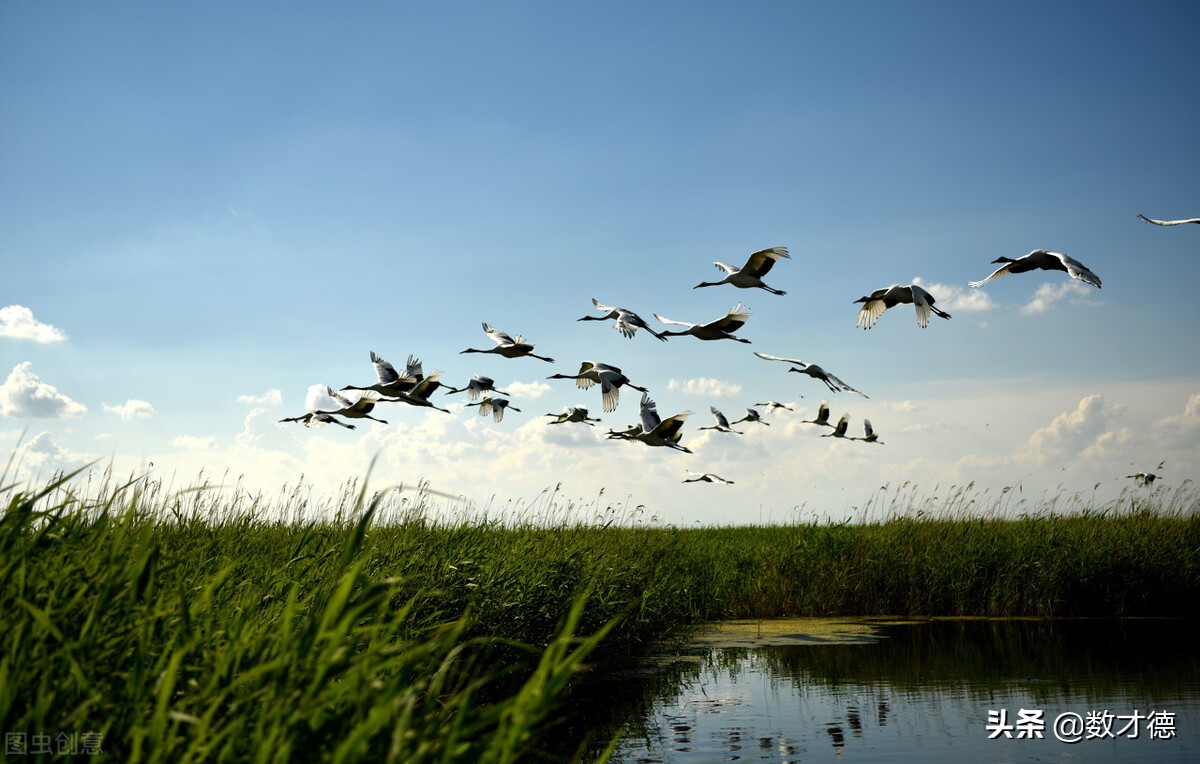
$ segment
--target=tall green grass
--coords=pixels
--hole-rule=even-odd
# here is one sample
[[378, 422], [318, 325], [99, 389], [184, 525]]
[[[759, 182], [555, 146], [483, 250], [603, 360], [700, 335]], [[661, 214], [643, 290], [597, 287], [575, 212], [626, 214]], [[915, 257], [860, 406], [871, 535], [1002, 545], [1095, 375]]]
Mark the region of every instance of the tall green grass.
[[770, 527], [676, 528], [643, 523], [640, 510], [561, 503], [554, 490], [517, 512], [436, 512], [428, 491], [369, 493], [355, 482], [316, 518], [306, 495], [294, 489], [273, 498], [207, 490], [175, 490], [144, 479], [88, 481], [83, 475], [57, 478], [39, 489], [0, 488], [0, 609], [0, 726], [6, 731], [98, 731], [115, 759], [131, 761], [507, 761], [560, 758], [576, 749], [561, 739], [562, 705], [585, 661], [599, 667], [711, 619], [802, 615], [1193, 616], [1200, 587], [1200, 496], [1191, 486], [1130, 493], [1108, 507], [1046, 505], [1012, 516], [1008, 492], [987, 507], [962, 488], [934, 504], [907, 486], [875, 496], [858, 522], [838, 524], [819, 519]]

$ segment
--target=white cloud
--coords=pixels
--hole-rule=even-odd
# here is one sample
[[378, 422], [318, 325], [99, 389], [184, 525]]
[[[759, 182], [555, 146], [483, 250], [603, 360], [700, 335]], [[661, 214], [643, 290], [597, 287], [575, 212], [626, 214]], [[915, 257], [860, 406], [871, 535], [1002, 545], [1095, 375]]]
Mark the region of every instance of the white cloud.
[[685, 380], [670, 379], [666, 388], [671, 391], [678, 391], [688, 395], [718, 397], [731, 397], [740, 393], [742, 389], [741, 385], [712, 378], [703, 377]]
[[1056, 285], [1046, 282], [1038, 288], [1032, 300], [1020, 309], [1023, 314], [1032, 315], [1046, 312], [1053, 308], [1055, 304], [1065, 299], [1070, 299], [1071, 305], [1093, 305], [1098, 304], [1090, 299], [1092, 288], [1077, 281], [1072, 280]]
[[526, 383], [514, 381], [503, 389], [514, 397], [533, 399], [537, 399], [554, 389], [547, 383], [541, 381], [537, 381]]
[[173, 437], [170, 444], [177, 448], [189, 451], [205, 451], [214, 449], [217, 445], [217, 441], [215, 437], [207, 436], [197, 436], [181, 435]]
[[1121, 407], [1108, 405], [1103, 395], [1093, 394], [1081, 399], [1074, 411], [1060, 413], [1050, 424], [1035, 431], [1029, 439], [1027, 456], [1042, 465], [1070, 460], [1089, 451], [1105, 451], [1105, 446], [1118, 445], [1126, 439], [1112, 431], [1112, 424], [1121, 411]]
[[913, 283], [923, 286], [934, 298], [938, 307], [949, 312], [983, 312], [991, 310], [997, 307], [985, 290], [939, 283], [924, 284], [920, 277], [914, 277]]
[[53, 441], [48, 433], [42, 432], [20, 449], [19, 459], [23, 468], [30, 472], [72, 470], [94, 460], [94, 456], [60, 447]]
[[26, 307], [18, 305], [10, 305], [0, 309], [0, 337], [27, 340], [42, 344], [47, 344], [66, 341], [66, 335], [60, 330], [48, 324], [41, 323], [34, 318], [32, 310]]
[[32, 362], [26, 361], [17, 365], [0, 388], [0, 414], [16, 418], [54, 419], [80, 417], [88, 411], [85, 406], [58, 392], [57, 388], [41, 381], [31, 370]]
[[138, 418], [149, 418], [154, 416], [156, 412], [152, 404], [145, 401], [134, 399], [128, 399], [124, 404], [118, 405], [101, 404], [106, 412], [117, 414], [122, 419], [128, 421]]
[[237, 401], [240, 403], [245, 403], [253, 405], [275, 406], [282, 405], [282, 394], [280, 389], [270, 389], [260, 395], [244, 395], [238, 396]]

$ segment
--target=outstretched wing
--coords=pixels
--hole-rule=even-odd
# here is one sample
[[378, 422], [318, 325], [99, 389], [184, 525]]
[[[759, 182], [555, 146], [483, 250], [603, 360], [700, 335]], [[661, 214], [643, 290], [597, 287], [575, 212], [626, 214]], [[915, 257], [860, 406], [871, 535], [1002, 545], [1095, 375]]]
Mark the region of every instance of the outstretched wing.
[[781, 357], [779, 357], [755, 351], [754, 354], [759, 357], [765, 360], [778, 361], [801, 366], [806, 368], [809, 364], [807, 362], [797, 359], [792, 359]]
[[705, 326], [716, 330], [728, 333], [734, 333], [744, 325], [750, 315], [749, 309], [739, 303], [723, 317], [709, 323]]
[[1065, 267], [1069, 275], [1073, 278], [1101, 289], [1101, 282], [1098, 276], [1076, 259], [1062, 253], [1052, 253], [1059, 258]]
[[662, 421], [657, 412], [656, 405], [654, 401], [650, 399], [648, 394], [644, 393], [641, 399], [640, 406], [640, 416], [642, 423], [642, 428], [643, 432], [652, 432]]
[[697, 324], [689, 322], [685, 322], [669, 319], [659, 314], [655, 313], [654, 315], [657, 320], [664, 324], [675, 325], [690, 327], [696, 326]]
[[1161, 226], [1171, 226], [1183, 224], [1200, 224], [1200, 218], [1183, 219], [1175, 220], [1160, 220], [1147, 217], [1139, 213], [1137, 216], [1145, 222]]
[[791, 258], [786, 247], [774, 247], [756, 252], [750, 255], [742, 269], [744, 273], [761, 277], [768, 273], [779, 258]]
[[1013, 263], [1006, 263], [995, 270], [985, 278], [977, 281], [968, 282], [969, 287], [979, 287], [995, 279], [1012, 273], [1010, 267]]
[[882, 298], [883, 290], [878, 290], [871, 295], [869, 300], [864, 303], [857, 316], [857, 326], [869, 330], [888, 307]]
[[371, 361], [375, 369], [379, 383], [385, 385], [391, 384], [399, 380], [400, 376], [391, 363], [371, 351], [370, 353]]
[[483, 323], [483, 330], [497, 345], [503, 347], [514, 345], [518, 342], [505, 332], [498, 330], [486, 323]]

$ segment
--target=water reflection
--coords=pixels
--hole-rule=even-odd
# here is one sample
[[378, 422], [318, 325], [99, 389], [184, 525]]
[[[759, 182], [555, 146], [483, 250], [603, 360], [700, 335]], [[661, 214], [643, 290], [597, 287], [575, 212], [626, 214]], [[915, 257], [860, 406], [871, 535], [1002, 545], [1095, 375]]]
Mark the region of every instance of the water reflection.
[[[1200, 759], [1200, 654], [1194, 648], [1194, 623], [1174, 621], [1057, 621], [953, 620], [878, 627], [880, 639], [852, 644], [798, 644], [757, 647], [708, 647], [698, 655], [682, 654], [650, 678], [637, 680], [641, 694], [622, 688], [628, 714], [614, 762], [811, 761], [1190, 761]], [[1082, 724], [1094, 713], [1090, 729], [1098, 735], [1075, 744], [1061, 742], [1053, 725], [1061, 714], [1078, 714]], [[1135, 715], [1139, 736], [1114, 734]], [[1149, 721], [1159, 712], [1157, 729]]]

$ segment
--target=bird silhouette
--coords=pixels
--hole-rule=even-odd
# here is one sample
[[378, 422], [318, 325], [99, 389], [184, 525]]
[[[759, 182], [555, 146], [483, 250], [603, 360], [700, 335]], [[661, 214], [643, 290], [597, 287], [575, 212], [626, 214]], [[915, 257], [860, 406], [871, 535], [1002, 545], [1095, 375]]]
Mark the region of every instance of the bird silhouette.
[[492, 415], [495, 422], [499, 422], [503, 420], [506, 409], [510, 409], [514, 411], [520, 412], [521, 410], [515, 406], [511, 406], [509, 400], [502, 398], [494, 398], [486, 395], [479, 403], [468, 403], [467, 406], [479, 406], [479, 416]]
[[1072, 278], [1083, 282], [1098, 288], [1102, 285], [1098, 276], [1077, 260], [1065, 254], [1041, 249], [1036, 249], [1017, 259], [1005, 257], [996, 258], [992, 263], [1003, 263], [1001, 267], [982, 280], [967, 282], [972, 287], [978, 287], [1004, 275], [1024, 273], [1035, 270], [1053, 270], [1065, 272]]
[[281, 419], [279, 422], [299, 422], [303, 424], [307, 427], [318, 428], [324, 427], [327, 424], [336, 424], [348, 429], [355, 429], [355, 425], [342, 422], [330, 414], [322, 412], [310, 411], [305, 414], [300, 416]]
[[715, 407], [710, 407], [710, 411], [714, 416], [716, 420], [716, 424], [711, 426], [698, 427], [699, 430], [713, 430], [730, 433], [741, 434], [744, 433], [732, 429], [726, 416], [719, 410]]
[[935, 307], [933, 296], [916, 284], [904, 285], [894, 284], [853, 301], [857, 303], [864, 303], [858, 314], [857, 326], [870, 330], [884, 311], [899, 304], [914, 304], [917, 322], [922, 329], [927, 327], [931, 312], [945, 319], [950, 319], [950, 314]]
[[569, 423], [583, 423], [588, 425], [594, 427], [594, 422], [600, 422], [601, 420], [597, 418], [589, 418], [588, 408], [576, 406], [565, 408], [564, 413], [558, 414], [549, 413], [544, 416], [555, 418], [554, 421], [548, 422], [549, 425]]
[[396, 396], [410, 391], [424, 377], [421, 362], [412, 355], [408, 356], [405, 373], [398, 372], [391, 363], [377, 355], [374, 351], [370, 351], [370, 358], [377, 375], [377, 382], [371, 385], [361, 387], [352, 385], [344, 386], [341, 390], [371, 391], [379, 393], [385, 396]]
[[667, 337], [651, 328], [639, 315], [625, 308], [604, 305], [592, 297], [592, 303], [598, 310], [605, 311], [605, 316], [583, 316], [576, 321], [602, 321], [610, 319], [614, 319], [614, 328], [624, 336], [628, 338], [633, 338], [638, 328], [644, 329], [661, 341], [667, 341]]
[[1150, 218], [1139, 213], [1137, 216], [1143, 221], [1160, 226], [1173, 226], [1183, 224], [1200, 224], [1200, 218], [1183, 219], [1173, 220], [1162, 220]]
[[766, 354], [755, 351], [755, 355], [765, 360], [779, 361], [788, 363], [793, 365], [788, 372], [796, 372], [804, 374], [824, 382], [829, 389], [834, 392], [846, 391], [860, 395], [867, 399], [866, 394], [850, 386], [834, 375], [826, 371], [818, 365], [811, 364], [801, 360], [784, 358]]
[[618, 367], [593, 361], [582, 361], [578, 374], [574, 375], [557, 374], [551, 375], [546, 379], [574, 379], [579, 389], [588, 389], [595, 384], [601, 384], [602, 406], [604, 412], [610, 412], [615, 411], [619, 403], [619, 391], [621, 387], [626, 386], [644, 393], [648, 392], [647, 388], [640, 387], [631, 383], [629, 379]]
[[690, 335], [702, 340], [709, 341], [723, 339], [727, 339], [749, 344], [750, 340], [736, 337], [732, 334], [744, 325], [750, 314], [749, 310], [739, 303], [724, 316], [706, 323], [692, 323], [668, 319], [659, 314], [654, 314], [657, 319], [664, 324], [685, 326], [686, 330], [678, 331], [663, 331], [664, 336], [677, 336]]
[[702, 282], [693, 288], [698, 288], [728, 284], [740, 288], [759, 288], [777, 295], [786, 295], [784, 291], [770, 287], [761, 280], [770, 271], [777, 260], [784, 258], [791, 259], [786, 247], [773, 247], [750, 254], [742, 268], [721, 262], [715, 262], [714, 266], [726, 272], [726, 276], [717, 282]]
[[496, 343], [496, 347], [485, 349], [467, 348], [459, 353], [483, 353], [496, 354], [508, 358], [514, 358], [526, 356], [553, 363], [555, 359], [533, 353], [534, 344], [526, 342], [520, 334], [514, 337], [496, 329], [484, 322], [482, 326], [485, 333]]

